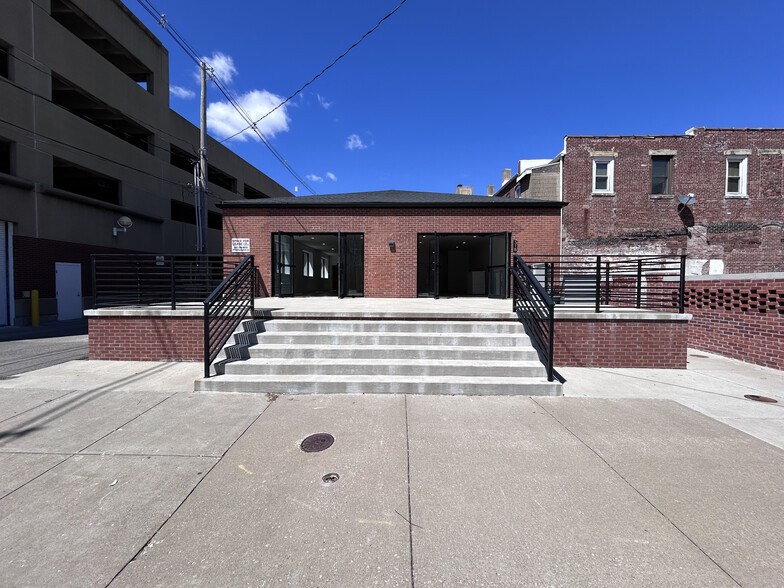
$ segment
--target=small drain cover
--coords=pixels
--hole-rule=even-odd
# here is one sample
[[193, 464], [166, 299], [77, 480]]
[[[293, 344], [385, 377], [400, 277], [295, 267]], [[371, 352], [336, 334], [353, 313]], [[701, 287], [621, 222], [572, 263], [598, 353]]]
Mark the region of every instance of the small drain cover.
[[331, 473], [324, 475], [322, 478], [322, 483], [327, 486], [332, 484], [338, 481], [340, 477], [339, 474], [335, 473]]
[[744, 398], [760, 402], [773, 403], [777, 403], [777, 400], [769, 397], [751, 394], [746, 394], [748, 395], [744, 395]]
[[319, 433], [310, 436], [304, 439], [301, 444], [301, 449], [305, 452], [319, 452], [329, 448], [334, 442], [334, 438], [332, 435], [325, 433]]

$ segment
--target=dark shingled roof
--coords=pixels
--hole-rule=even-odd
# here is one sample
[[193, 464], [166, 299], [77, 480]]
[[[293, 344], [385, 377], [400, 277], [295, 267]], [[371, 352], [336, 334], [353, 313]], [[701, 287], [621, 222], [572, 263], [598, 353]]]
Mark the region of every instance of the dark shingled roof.
[[386, 190], [384, 191], [364, 192], [281, 198], [225, 201], [218, 205], [221, 208], [326, 208], [349, 207], [405, 208], [428, 207], [449, 208], [453, 207], [482, 208], [530, 208], [555, 207], [560, 208], [568, 204], [564, 202], [528, 199], [516, 199], [496, 198], [485, 196], [443, 193]]

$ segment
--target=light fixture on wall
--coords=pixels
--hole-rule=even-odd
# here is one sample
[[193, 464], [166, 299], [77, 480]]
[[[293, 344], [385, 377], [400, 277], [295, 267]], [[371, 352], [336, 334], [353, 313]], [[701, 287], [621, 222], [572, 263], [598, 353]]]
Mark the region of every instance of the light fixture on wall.
[[133, 225], [133, 221], [129, 217], [125, 216], [121, 216], [117, 221], [118, 227], [113, 227], [113, 236], [116, 238], [119, 232], [127, 232], [127, 229]]
[[395, 252], [396, 248], [395, 240], [392, 238], [390, 238], [388, 242], [389, 248], [391, 252]]

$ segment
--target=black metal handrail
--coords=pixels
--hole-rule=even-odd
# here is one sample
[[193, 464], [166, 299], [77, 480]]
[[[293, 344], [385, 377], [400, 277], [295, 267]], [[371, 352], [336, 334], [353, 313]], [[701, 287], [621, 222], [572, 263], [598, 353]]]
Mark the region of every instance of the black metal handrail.
[[[597, 313], [602, 311], [602, 305], [617, 308], [632, 308], [684, 312], [685, 278], [685, 256], [644, 255], [634, 256], [539, 255], [526, 257], [526, 262], [534, 274], [544, 283], [544, 287], [557, 304], [572, 304], [592, 306]], [[672, 284], [664, 278], [679, 277], [678, 289], [674, 291]]]
[[530, 269], [527, 263], [518, 255], [514, 255], [510, 270], [513, 277], [513, 310], [524, 325], [533, 345], [546, 369], [548, 381], [553, 381], [554, 377], [553, 363], [554, 341], [554, 310], [555, 302]]
[[242, 255], [122, 254], [93, 254], [92, 259], [92, 283], [95, 308], [165, 304], [176, 310], [177, 304], [202, 302], [242, 260]]
[[210, 378], [210, 366], [226, 342], [246, 315], [254, 309], [255, 283], [255, 270], [254, 259], [253, 255], [248, 255], [236, 267], [214, 290], [203, 302], [204, 306], [204, 378]]

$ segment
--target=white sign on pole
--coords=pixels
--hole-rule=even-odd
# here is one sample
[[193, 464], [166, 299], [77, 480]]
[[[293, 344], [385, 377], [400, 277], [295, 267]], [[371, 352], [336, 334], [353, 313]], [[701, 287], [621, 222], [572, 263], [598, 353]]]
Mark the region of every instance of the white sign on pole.
[[231, 238], [232, 253], [250, 253], [250, 238]]

